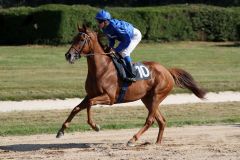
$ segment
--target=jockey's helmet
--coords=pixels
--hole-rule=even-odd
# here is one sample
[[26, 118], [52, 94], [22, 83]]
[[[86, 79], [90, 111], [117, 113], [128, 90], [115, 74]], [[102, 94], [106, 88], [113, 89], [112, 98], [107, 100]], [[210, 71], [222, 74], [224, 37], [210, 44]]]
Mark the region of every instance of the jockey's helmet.
[[111, 17], [110, 13], [104, 10], [100, 10], [96, 15], [95, 19], [96, 18], [98, 20], [105, 21], [106, 20], [110, 20], [111, 18]]

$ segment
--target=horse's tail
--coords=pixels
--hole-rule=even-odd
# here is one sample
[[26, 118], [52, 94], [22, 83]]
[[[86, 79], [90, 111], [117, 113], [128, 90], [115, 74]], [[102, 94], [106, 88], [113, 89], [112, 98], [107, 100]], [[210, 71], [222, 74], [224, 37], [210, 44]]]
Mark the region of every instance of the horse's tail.
[[192, 76], [187, 72], [181, 69], [177, 68], [171, 68], [173, 69], [168, 69], [174, 79], [176, 86], [180, 87], [181, 88], [186, 88], [193, 92], [196, 96], [202, 99], [204, 99], [204, 97], [206, 93], [207, 92], [203, 89], [199, 88], [199, 87], [196, 83]]

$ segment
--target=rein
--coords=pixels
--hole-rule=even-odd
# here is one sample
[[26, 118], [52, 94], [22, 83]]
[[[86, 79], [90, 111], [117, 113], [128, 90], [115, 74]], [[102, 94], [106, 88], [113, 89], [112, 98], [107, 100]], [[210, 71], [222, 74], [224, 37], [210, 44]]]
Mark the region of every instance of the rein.
[[100, 53], [98, 53], [94, 52], [96, 53], [84, 54], [78, 54], [81, 56], [87, 57], [97, 55], [110, 55], [114, 53], [102, 53], [104, 54]]
[[81, 58], [81, 56], [86, 57], [97, 55], [109, 55], [114, 53], [103, 53], [105, 54], [101, 53], [95, 53], [97, 52], [93, 53], [92, 51], [88, 54], [83, 54], [82, 51], [87, 41], [89, 46], [90, 39], [91, 37], [85, 33], [84, 32], [80, 32], [80, 34], [84, 34], [85, 36], [85, 38], [82, 46], [80, 50], [78, 51], [76, 48], [72, 47], [70, 48], [73, 48]]

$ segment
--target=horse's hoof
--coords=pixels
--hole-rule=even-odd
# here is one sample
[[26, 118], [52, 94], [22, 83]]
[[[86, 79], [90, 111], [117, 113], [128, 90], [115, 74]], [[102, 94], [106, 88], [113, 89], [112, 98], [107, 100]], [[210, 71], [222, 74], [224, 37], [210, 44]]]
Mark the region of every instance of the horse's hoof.
[[59, 130], [56, 136], [56, 138], [60, 138], [64, 136], [64, 131]]
[[100, 131], [100, 126], [96, 124], [95, 128], [93, 129], [98, 132]]
[[161, 146], [163, 144], [160, 142], [156, 142], [155, 145], [157, 146]]
[[131, 142], [133, 141], [128, 141], [127, 146], [130, 147], [135, 147], [136, 146], [135, 143]]

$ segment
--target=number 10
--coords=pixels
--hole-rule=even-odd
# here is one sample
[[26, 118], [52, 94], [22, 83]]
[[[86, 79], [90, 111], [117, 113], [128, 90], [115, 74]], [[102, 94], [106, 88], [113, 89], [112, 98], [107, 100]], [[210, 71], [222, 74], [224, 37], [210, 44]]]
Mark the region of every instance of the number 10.
[[150, 76], [148, 75], [150, 74], [148, 69], [144, 66], [135, 66], [135, 67], [138, 71], [140, 75], [141, 78], [146, 77]]

